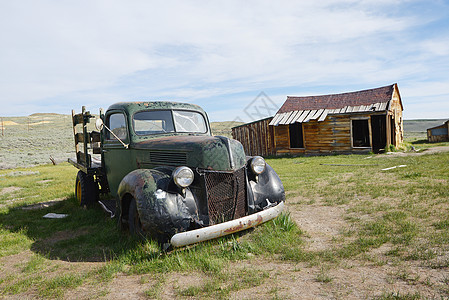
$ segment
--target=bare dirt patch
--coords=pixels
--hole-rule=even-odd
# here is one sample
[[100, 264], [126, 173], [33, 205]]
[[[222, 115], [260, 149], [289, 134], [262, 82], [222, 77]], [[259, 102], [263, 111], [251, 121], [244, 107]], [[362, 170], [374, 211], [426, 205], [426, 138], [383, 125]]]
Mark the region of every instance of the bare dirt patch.
[[438, 147], [434, 147], [426, 149], [421, 151], [401, 152], [387, 152], [389, 153], [378, 155], [381, 156], [415, 156], [431, 154], [446, 152], [449, 152], [449, 146], [436, 146]]
[[19, 187], [11, 186], [12, 187], [7, 187], [2, 189], [1, 191], [0, 189], [0, 195], [2, 195], [14, 193], [19, 191], [23, 188]]
[[306, 249], [316, 251], [323, 250], [331, 246], [333, 237], [334, 239], [340, 233], [342, 229], [348, 226], [344, 219], [345, 207], [328, 206], [324, 206], [317, 204], [313, 204], [311, 205], [303, 205], [294, 209], [290, 209], [291, 217], [306, 234]]
[[144, 292], [149, 289], [152, 285], [152, 281], [142, 284], [140, 280], [142, 276], [132, 275], [119, 274], [106, 286], [104, 291], [107, 293], [106, 299], [147, 299]]
[[2, 124], [4, 126], [12, 126], [19, 125], [19, 124], [13, 121], [3, 121]]
[[40, 180], [42, 181], [38, 181], [35, 183], [42, 184], [46, 184], [51, 182], [54, 180]]

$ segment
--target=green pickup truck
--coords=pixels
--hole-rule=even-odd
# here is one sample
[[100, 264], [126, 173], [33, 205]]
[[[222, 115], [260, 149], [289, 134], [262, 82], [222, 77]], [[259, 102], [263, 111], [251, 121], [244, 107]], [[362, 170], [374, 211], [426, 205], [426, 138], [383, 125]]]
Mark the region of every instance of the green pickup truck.
[[[111, 105], [105, 113], [101, 110], [95, 122], [96, 130], [89, 130], [90, 120], [96, 118], [83, 108], [80, 114], [72, 113], [76, 152], [76, 160], [68, 159], [79, 171], [76, 178], [75, 195], [81, 206], [99, 203], [113, 217], [117, 217], [122, 228], [127, 229], [133, 234], [143, 235], [159, 241], [162, 245], [178, 247], [215, 238], [250, 228], [274, 218], [284, 210], [285, 193], [281, 180], [274, 170], [259, 156], [247, 157], [240, 142], [223, 136], [212, 136], [208, 118], [203, 109], [193, 104], [168, 102], [124, 102]], [[100, 199], [100, 194], [110, 195]]]

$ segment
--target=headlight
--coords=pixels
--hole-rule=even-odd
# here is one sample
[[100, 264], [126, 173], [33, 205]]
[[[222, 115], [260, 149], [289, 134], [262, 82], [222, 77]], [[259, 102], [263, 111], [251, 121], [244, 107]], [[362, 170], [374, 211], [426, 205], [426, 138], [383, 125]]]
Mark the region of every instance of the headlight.
[[180, 167], [179, 167], [174, 170], [172, 175], [175, 183], [178, 186], [182, 188], [188, 187], [193, 181], [194, 179], [194, 175], [193, 171], [189, 168], [184, 166]]
[[266, 164], [263, 158], [259, 156], [255, 156], [251, 161], [251, 168], [254, 173], [258, 175], [265, 171]]

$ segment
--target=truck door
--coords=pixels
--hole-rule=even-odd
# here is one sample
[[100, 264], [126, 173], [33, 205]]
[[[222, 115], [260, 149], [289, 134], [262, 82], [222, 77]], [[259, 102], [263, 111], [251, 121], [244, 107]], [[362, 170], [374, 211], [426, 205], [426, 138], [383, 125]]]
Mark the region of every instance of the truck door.
[[[111, 194], [114, 198], [117, 194], [117, 190], [120, 183], [124, 176], [128, 174], [131, 170], [131, 159], [130, 150], [125, 148], [120, 141], [107, 130], [105, 129], [104, 133], [103, 153], [104, 165]], [[105, 124], [118, 138], [126, 144], [129, 144], [129, 131], [126, 114], [122, 111], [108, 111], [105, 117]]]

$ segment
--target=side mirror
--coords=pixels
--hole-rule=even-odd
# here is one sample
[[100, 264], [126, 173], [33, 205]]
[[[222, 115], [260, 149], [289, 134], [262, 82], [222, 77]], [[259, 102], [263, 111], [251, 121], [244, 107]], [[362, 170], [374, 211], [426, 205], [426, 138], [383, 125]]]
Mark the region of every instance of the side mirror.
[[96, 118], [95, 126], [97, 130], [101, 131], [103, 129], [104, 125], [103, 120], [99, 118], [97, 120]]

